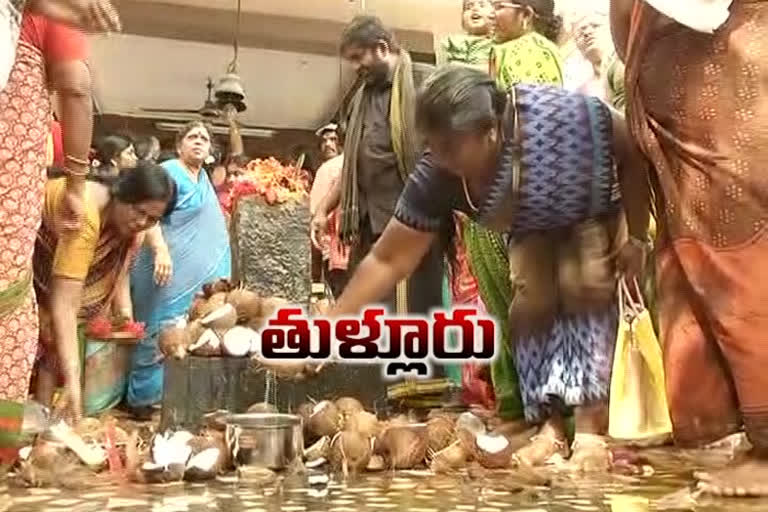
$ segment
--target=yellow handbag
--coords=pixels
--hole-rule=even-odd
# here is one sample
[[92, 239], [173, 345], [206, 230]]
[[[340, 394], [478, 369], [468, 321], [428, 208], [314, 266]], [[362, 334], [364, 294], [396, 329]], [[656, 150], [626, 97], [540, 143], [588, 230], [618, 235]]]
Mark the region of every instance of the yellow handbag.
[[610, 395], [609, 436], [617, 440], [646, 446], [652, 444], [656, 445], [665, 443], [671, 438], [672, 428], [666, 395], [662, 351], [657, 339], [649, 313], [643, 302], [638, 283], [634, 282], [639, 303], [633, 299], [625, 279], [620, 279], [618, 288], [620, 313], [618, 334], [614, 358]]

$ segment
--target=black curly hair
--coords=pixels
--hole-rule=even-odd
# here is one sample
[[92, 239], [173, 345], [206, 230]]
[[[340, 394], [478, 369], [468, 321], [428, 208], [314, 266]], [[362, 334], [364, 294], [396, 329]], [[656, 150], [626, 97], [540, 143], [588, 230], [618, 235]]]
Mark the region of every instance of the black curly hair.
[[534, 30], [553, 42], [557, 42], [561, 34], [563, 27], [563, 21], [561, 16], [555, 14], [555, 4], [554, 0], [515, 0], [519, 5], [530, 7], [535, 13], [533, 24]]

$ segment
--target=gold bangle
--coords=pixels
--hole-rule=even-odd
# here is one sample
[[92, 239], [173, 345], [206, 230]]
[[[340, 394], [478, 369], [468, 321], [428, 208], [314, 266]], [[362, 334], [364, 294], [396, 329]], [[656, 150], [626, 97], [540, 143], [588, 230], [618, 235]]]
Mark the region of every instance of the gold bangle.
[[74, 171], [71, 167], [67, 166], [65, 166], [65, 172], [68, 176], [75, 177], [85, 177], [89, 174], [88, 173], [87, 167], [84, 171], [78, 172]]
[[71, 155], [66, 155], [65, 159], [67, 161], [87, 167], [90, 166], [90, 162], [87, 160], [77, 158]]

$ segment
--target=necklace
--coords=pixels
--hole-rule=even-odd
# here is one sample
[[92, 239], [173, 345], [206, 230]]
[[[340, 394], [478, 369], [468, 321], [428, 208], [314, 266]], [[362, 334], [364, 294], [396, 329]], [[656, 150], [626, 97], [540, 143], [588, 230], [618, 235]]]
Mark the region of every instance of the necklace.
[[475, 206], [470, 196], [466, 180], [463, 176], [461, 179], [464, 193], [466, 200], [470, 207], [475, 213], [479, 212], [479, 208]]

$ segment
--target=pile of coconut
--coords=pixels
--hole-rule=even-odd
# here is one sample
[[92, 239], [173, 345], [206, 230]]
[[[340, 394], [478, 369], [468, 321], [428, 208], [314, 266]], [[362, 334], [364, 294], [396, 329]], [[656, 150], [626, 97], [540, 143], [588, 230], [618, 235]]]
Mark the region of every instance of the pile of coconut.
[[514, 447], [510, 439], [501, 434], [489, 432], [481, 419], [469, 413], [458, 416], [446, 413], [435, 413], [424, 423], [402, 415], [388, 420], [381, 420], [374, 414], [366, 410], [358, 400], [346, 396], [334, 401], [326, 400], [318, 403], [302, 405], [297, 412], [303, 419], [304, 436], [309, 446], [305, 450], [304, 456], [307, 467], [313, 468], [330, 464], [333, 470], [347, 473], [371, 472], [389, 469], [407, 470], [427, 467], [438, 473], [460, 470], [473, 461], [488, 469], [498, 469], [511, 467]]
[[201, 357], [252, 357], [259, 365], [269, 369], [274, 366], [279, 378], [301, 378], [314, 372], [306, 364], [300, 363], [266, 360], [261, 357], [259, 332], [273, 315], [280, 309], [291, 305], [287, 300], [277, 297], [264, 297], [241, 286], [235, 285], [227, 280], [222, 279], [205, 285], [202, 292], [197, 295], [186, 317], [176, 325], [165, 329], [160, 333], [159, 347], [164, 356], [181, 360], [190, 355]]
[[202, 481], [214, 479], [217, 475], [226, 473], [232, 469], [231, 451], [226, 444], [224, 433], [212, 430], [204, 430], [197, 436], [185, 431], [170, 432], [155, 435], [148, 446], [142, 448], [140, 444], [130, 446], [133, 452], [127, 454], [129, 473], [134, 481], [142, 483], [166, 483], [183, 481]]

